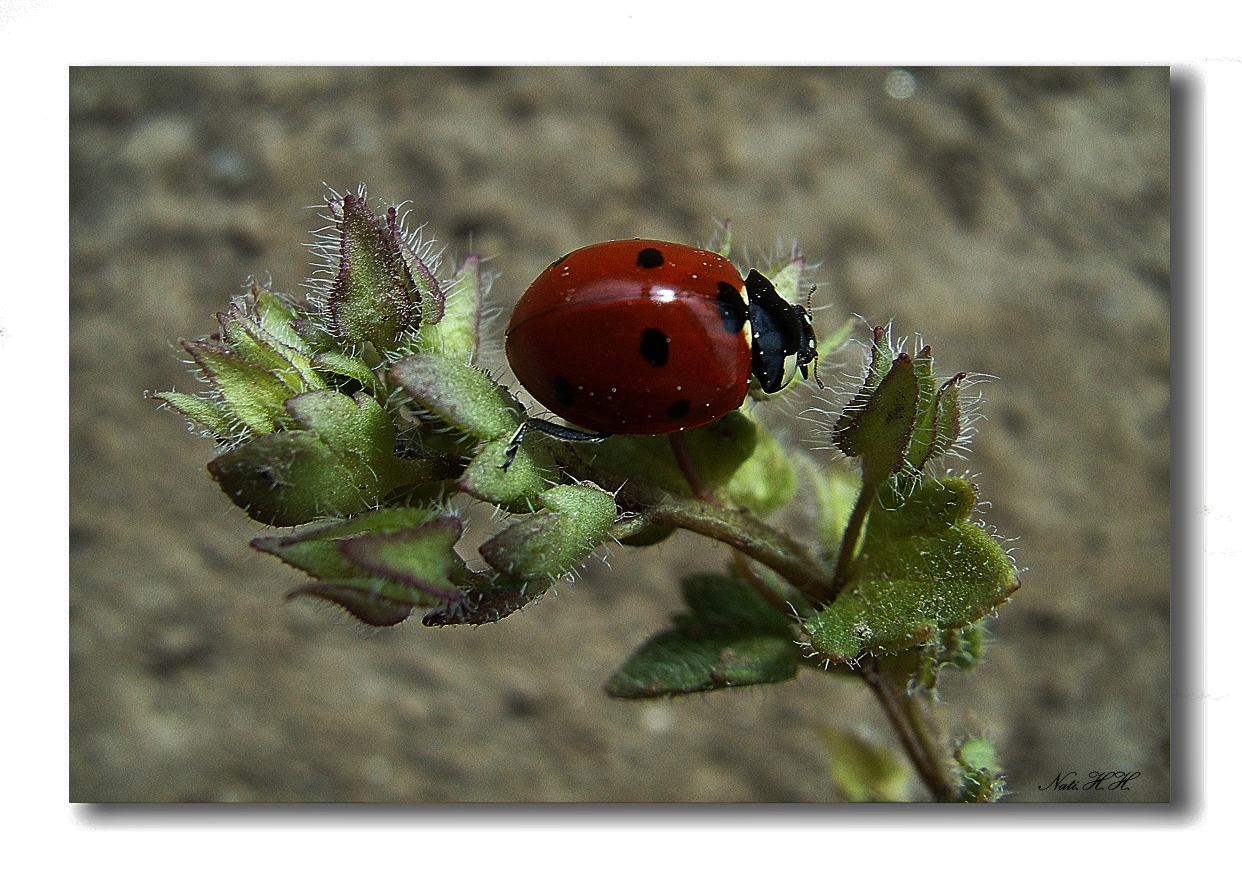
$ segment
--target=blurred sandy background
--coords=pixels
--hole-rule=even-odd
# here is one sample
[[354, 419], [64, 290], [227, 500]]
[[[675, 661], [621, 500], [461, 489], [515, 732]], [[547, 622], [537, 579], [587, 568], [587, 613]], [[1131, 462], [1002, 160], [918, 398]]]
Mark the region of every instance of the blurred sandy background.
[[[888, 730], [873, 700], [854, 684], [806, 673], [790, 684], [644, 704], [609, 701], [600, 689], [610, 672], [678, 607], [677, 578], [721, 563], [725, 554], [686, 534], [649, 551], [618, 551], [522, 614], [483, 629], [425, 629], [415, 622], [375, 635], [312, 603], [282, 600], [301, 577], [247, 545], [262, 529], [230, 506], [203, 471], [212, 447], [141, 396], [144, 389], [193, 387], [169, 342], [212, 332], [213, 317], [253, 274], [293, 292], [306, 274], [310, 236], [326, 184], [340, 191], [365, 181], [373, 199], [411, 202], [413, 216], [460, 257], [473, 246], [499, 274], [491, 301], [502, 313], [550, 260], [587, 242], [638, 235], [700, 244], [726, 216], [734, 219], [735, 261], [754, 266], [794, 242], [815, 263], [827, 323], [855, 313], [933, 342], [939, 370], [992, 374], [969, 465], [989, 505], [985, 520], [1016, 541], [1024, 588], [995, 622], [985, 665], [944, 679], [942, 716], [954, 737], [983, 730], [997, 742], [1015, 802], [1163, 801], [1169, 798], [1169, 81], [1168, 69], [912, 69], [913, 81], [884, 68], [524, 68], [494, 69], [80, 68], [70, 72], [71, 294], [71, 798], [75, 801], [529, 801], [800, 802], [836, 800], [814, 727], [823, 720], [884, 739]], [[1140, 771], [1128, 793], [1040, 791], [1060, 772]], [[491, 364], [499, 364], [500, 320], [491, 325]], [[861, 349], [843, 359], [857, 371]], [[806, 422], [791, 437], [812, 439]]]

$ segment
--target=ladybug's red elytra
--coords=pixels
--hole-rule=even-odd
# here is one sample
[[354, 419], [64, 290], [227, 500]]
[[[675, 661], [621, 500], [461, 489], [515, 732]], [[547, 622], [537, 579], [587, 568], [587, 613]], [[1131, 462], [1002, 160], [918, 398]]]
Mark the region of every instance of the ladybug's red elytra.
[[574, 251], [552, 263], [531, 285], [514, 307], [506, 332], [506, 354], [518, 381], [543, 405], [575, 427], [605, 434], [652, 435], [675, 432], [711, 423], [743, 404], [752, 373], [763, 391], [773, 393], [787, 385], [797, 368], [806, 376], [808, 364], [816, 357], [815, 336], [806, 308], [786, 302], [767, 279], [753, 269], [746, 278], [722, 255], [680, 244], [642, 239], [601, 242]]

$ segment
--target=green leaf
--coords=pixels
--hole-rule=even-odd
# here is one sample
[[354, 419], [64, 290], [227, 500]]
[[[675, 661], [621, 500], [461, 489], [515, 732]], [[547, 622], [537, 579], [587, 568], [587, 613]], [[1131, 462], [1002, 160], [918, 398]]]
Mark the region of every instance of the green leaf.
[[683, 600], [697, 623], [723, 628], [743, 628], [773, 634], [792, 641], [789, 618], [766, 601], [749, 586], [733, 576], [710, 574], [701, 574], [684, 579], [681, 585]]
[[864, 388], [846, 407], [833, 430], [832, 441], [847, 457], [863, 457], [863, 482], [878, 483], [890, 474], [902, 470], [913, 427], [919, 394], [919, 386], [913, 363], [909, 356], [902, 352], [893, 360], [887, 372], [873, 391]]
[[906, 650], [884, 657], [881, 664], [885, 672], [890, 673], [899, 684], [914, 684], [924, 690], [936, 690], [941, 672], [946, 666], [965, 671], [973, 669], [982, 657], [985, 643], [984, 629], [985, 621], [980, 621], [966, 627], [942, 630], [924, 645]]
[[175, 411], [197, 423], [217, 439], [224, 439], [238, 428], [239, 422], [220, 404], [213, 400], [194, 395], [170, 391], [164, 392], [150, 393], [150, 397], [160, 400]]
[[933, 360], [931, 354], [931, 347], [927, 346], [913, 359], [919, 386], [918, 410], [907, 454], [908, 468], [919, 472], [929, 460], [944, 455], [961, 434], [959, 393], [958, 386], [965, 377], [966, 373], [959, 373], [937, 389], [933, 372]]
[[805, 267], [805, 258], [801, 256], [796, 256], [770, 279], [771, 283], [782, 298], [792, 304], [802, 303], [799, 299], [801, 282]]
[[972, 737], [962, 742], [955, 752], [955, 757], [962, 770], [962, 781], [959, 787], [961, 801], [970, 803], [995, 802], [1003, 795], [1005, 782], [995, 750], [991, 742], [984, 737]]
[[505, 467], [508, 440], [482, 442], [459, 482], [460, 488], [467, 493], [512, 513], [534, 512], [538, 494], [545, 491], [557, 477], [557, 469], [550, 452], [541, 440], [528, 440], [518, 447], [509, 465]]
[[610, 679], [605, 689], [613, 697], [630, 699], [659, 697], [786, 681], [795, 677], [798, 666], [798, 656], [789, 642], [770, 635], [739, 630], [707, 629], [690, 632], [679, 629], [660, 633], [648, 640]]
[[432, 475], [434, 464], [428, 460], [408, 461], [394, 457], [395, 430], [388, 413], [369, 394], [359, 391], [351, 397], [331, 390], [303, 393], [288, 400], [285, 405], [299, 426], [316, 433], [338, 456], [339, 462], [348, 469], [355, 481], [371, 490], [378, 500], [397, 487], [425, 479]]
[[291, 324], [301, 341], [297, 348], [305, 349], [309, 354], [314, 355], [330, 350], [334, 350], [339, 347], [340, 341], [308, 315], [306, 316], [298, 315]]
[[923, 479], [905, 499], [891, 493], [881, 496], [869, 515], [866, 537], [852, 573], [854, 583], [829, 606], [811, 617], [805, 625], [814, 647], [822, 657], [834, 663], [851, 662], [865, 654], [888, 655], [926, 643], [943, 630], [963, 628], [978, 621], [1009, 599], [1020, 586], [1013, 563], [987, 531], [969, 521], [976, 500], [973, 485], [959, 478]]
[[755, 442], [752, 450], [727, 480], [725, 490], [732, 501], [749, 510], [760, 518], [766, 517], [792, 500], [797, 491], [798, 483], [794, 468], [783, 447], [767, 429], [755, 424]]
[[[729, 484], [740, 468], [753, 454], [759, 445], [760, 437], [760, 428], [751, 418], [736, 410], [713, 422], [683, 433], [687, 449], [699, 474], [709, 486], [716, 487]], [[738, 487], [744, 495], [747, 491], [747, 483]]]
[[799, 470], [813, 487], [817, 514], [817, 534], [819, 543], [824, 550], [831, 555], [838, 549], [850, 515], [859, 494], [860, 486], [858, 474], [837, 465], [824, 470], [809, 459], [799, 457]]
[[311, 596], [333, 602], [367, 625], [392, 626], [406, 619], [413, 610], [460, 598], [460, 594], [449, 578], [465, 568], [453, 548], [461, 533], [461, 520], [424, 508], [392, 508], [359, 515], [345, 521], [335, 521], [310, 527], [291, 535], [255, 538], [252, 546], [304, 571], [320, 580], [294, 589], [289, 596]]
[[395, 435], [391, 420], [375, 400], [361, 391], [352, 398], [328, 389], [287, 398], [286, 406], [292, 422], [307, 429], [262, 435], [214, 459], [207, 468], [231, 500], [255, 520], [280, 527], [307, 523], [326, 516], [345, 516], [377, 505], [391, 490], [434, 477], [436, 465], [430, 460], [407, 461], [394, 456]]
[[960, 386], [967, 376], [965, 372], [960, 372], [941, 386], [936, 399], [936, 432], [929, 458], [942, 457], [956, 442], [961, 435], [962, 428], [961, 419]]
[[294, 394], [285, 383], [271, 373], [211, 343], [199, 341], [185, 341], [181, 344], [199, 366], [204, 376], [219, 392], [225, 408], [244, 425], [259, 434], [271, 433], [289, 423], [289, 416], [282, 403]]
[[450, 581], [450, 575], [463, 564], [453, 548], [462, 535], [462, 524], [459, 518], [444, 516], [412, 529], [404, 529], [389, 533], [360, 535], [340, 542], [341, 553], [353, 563], [383, 578], [440, 601], [457, 602], [462, 601], [463, 593]]
[[305, 354], [310, 354], [313, 350], [295, 326], [296, 320], [302, 316], [293, 306], [271, 291], [252, 282], [248, 293], [251, 309], [259, 323], [265, 331], [282, 343]]
[[[565, 524], [584, 545], [581, 549], [586, 549], [587, 553], [608, 537], [617, 514], [617, 509], [613, 495], [590, 482], [575, 485], [559, 485], [541, 494], [538, 499], [550, 511], [562, 514], [566, 519]], [[589, 549], [585, 547], [586, 542], [592, 542]], [[578, 560], [569, 564], [576, 565]]]
[[301, 528], [296, 533], [259, 537], [251, 541], [251, 547], [278, 557], [284, 562], [314, 577], [326, 580], [339, 579], [354, 579], [371, 580], [376, 576], [350, 560], [339, 548], [339, 544], [346, 539], [363, 535], [381, 535], [412, 529], [436, 519], [441, 514], [433, 509], [416, 507], [384, 509], [356, 515], [347, 520], [334, 520]]
[[366, 392], [376, 397], [380, 397], [381, 387], [374, 372], [365, 360], [336, 349], [328, 349], [315, 354], [312, 360], [313, 364], [319, 371], [337, 375], [358, 382]]
[[226, 342], [230, 350], [255, 366], [274, 375], [292, 391], [297, 393], [324, 388], [325, 384], [322, 377], [315, 371], [310, 357], [293, 347], [283, 343], [252, 319], [239, 313], [239, 307], [232, 307], [229, 314], [222, 314], [220, 319], [222, 339]]
[[390, 377], [409, 393], [414, 402], [423, 407], [457, 430], [488, 440], [508, 439], [514, 434], [523, 417], [520, 406], [507, 390], [482, 371], [445, 356], [422, 353], [409, 356], [393, 363], [390, 369]]
[[976, 736], [963, 741], [955, 753], [955, 758], [965, 767], [976, 771], [985, 769], [995, 771], [999, 770], [999, 762], [993, 745], [988, 739]]
[[862, 738], [854, 732], [822, 723], [817, 729], [826, 754], [833, 782], [840, 793], [850, 802], [892, 802], [909, 800], [912, 774], [909, 764], [898, 752]]
[[927, 689], [934, 689], [937, 685], [941, 669], [951, 667], [964, 671], [972, 670], [982, 658], [985, 644], [984, 620], [965, 627], [942, 630], [934, 642], [923, 648], [923, 658], [918, 679], [920, 685]]
[[433, 353], [469, 364], [475, 360], [478, 349], [481, 303], [483, 290], [483, 282], [480, 268], [481, 262], [477, 255], [470, 255], [452, 280], [447, 296], [444, 300], [442, 317], [432, 325], [425, 320], [419, 334], [417, 347], [420, 351]]
[[286, 406], [298, 425], [317, 434], [331, 447], [339, 452], [353, 454], [359, 457], [363, 465], [372, 466], [379, 463], [392, 454], [395, 444], [395, 433], [393, 425], [387, 414], [374, 398], [364, 392], [358, 392], [351, 397], [332, 390], [323, 390], [298, 395], [286, 401]]
[[619, 543], [625, 546], [636, 547], [652, 546], [662, 542], [676, 533], [677, 528], [661, 523], [649, 523], [631, 534], [618, 537]]
[[614, 436], [596, 444], [585, 444], [576, 449], [590, 464], [627, 479], [639, 480], [659, 487], [668, 492], [684, 495], [692, 495], [692, 491], [678, 467], [669, 445], [667, 435], [649, 437]]
[[480, 546], [479, 552], [494, 568], [507, 567], [505, 572], [460, 574], [454, 580], [462, 594], [461, 600], [433, 608], [422, 619], [426, 626], [479, 625], [498, 621], [531, 603], [544, 594], [554, 580], [588, 555], [612, 526], [608, 521], [615, 509], [607, 507], [611, 497], [604, 493], [604, 501], [593, 486], [559, 487], [544, 494], [541, 499], [555, 510], [526, 517]]
[[982, 659], [986, 643], [984, 623], [981, 621], [960, 629], [947, 630], [942, 633], [937, 658], [942, 666], [950, 666], [966, 672], [975, 668]]
[[413, 299], [420, 303], [419, 313], [423, 326], [438, 323], [444, 314], [445, 296], [432, 268], [418, 251], [421, 238], [421, 229], [416, 230], [414, 244], [400, 228], [396, 208], [391, 206], [387, 211], [386, 216], [388, 231], [407, 267], [414, 290]]
[[521, 519], [482, 544], [478, 550], [486, 562], [503, 575], [547, 587], [587, 558], [608, 537], [617, 512], [613, 496], [591, 484], [557, 486], [537, 496], [547, 510]]
[[935, 403], [936, 387], [933, 371], [934, 363], [930, 346], [925, 346], [913, 359], [913, 367], [916, 377], [918, 392], [915, 418], [906, 454], [906, 461], [911, 469], [920, 470], [928, 459], [935, 437], [935, 423], [937, 408]]
[[380, 351], [392, 349], [402, 332], [417, 328], [417, 294], [407, 265], [389, 228], [378, 220], [362, 198], [347, 193], [342, 200], [330, 202], [341, 237], [338, 272], [326, 301], [327, 313], [336, 334], [347, 343], [358, 344], [369, 342]]
[[[748, 416], [740, 411], [732, 411], [721, 419], [698, 428], [682, 432], [688, 453], [704, 483], [713, 488], [727, 487], [732, 495], [735, 486], [732, 480], [764, 439], [768, 462], [776, 465], [771, 483], [762, 482], [765, 473], [757, 468], [749, 469], [736, 484], [739, 500], [752, 499], [761, 504], [780, 499], [787, 485], [785, 477], [793, 477], [772, 454], [772, 446], [775, 442]], [[615, 436], [597, 445], [584, 447], [578, 450], [594, 464], [628, 479], [641, 480], [673, 493], [690, 496], [694, 495], [673, 455], [668, 435], [638, 437]]]
[[208, 465], [208, 471], [229, 498], [255, 520], [276, 527], [295, 526], [329, 516], [345, 516], [375, 505], [382, 496], [380, 485], [373, 476], [361, 478], [354, 473], [354, 468], [315, 434], [307, 431], [292, 431], [262, 435], [214, 459]]
[[458, 579], [458, 586], [462, 593], [462, 600], [434, 607], [423, 618], [423, 624], [432, 627], [459, 625], [480, 625], [497, 622], [538, 599], [549, 588], [547, 583], [534, 583], [519, 576], [473, 574], [467, 579]]
[[801, 662], [800, 651], [793, 639], [789, 619], [735, 578], [712, 575], [701, 575], [683, 580], [683, 598], [690, 612], [674, 618], [674, 628], [658, 634], [645, 642], [609, 680], [605, 691], [617, 698], [649, 698], [784, 681], [795, 676]]
[[357, 581], [316, 581], [296, 587], [287, 594], [287, 598], [291, 599], [301, 596], [309, 596], [336, 604], [362, 623], [374, 627], [387, 627], [396, 625], [406, 620], [418, 605], [411, 601], [410, 591], [400, 586], [375, 579], [371, 587], [360, 586]]
[[872, 331], [871, 359], [862, 389], [864, 393], [868, 393], [876, 388], [890, 369], [896, 353], [891, 343], [889, 326], [876, 326]]

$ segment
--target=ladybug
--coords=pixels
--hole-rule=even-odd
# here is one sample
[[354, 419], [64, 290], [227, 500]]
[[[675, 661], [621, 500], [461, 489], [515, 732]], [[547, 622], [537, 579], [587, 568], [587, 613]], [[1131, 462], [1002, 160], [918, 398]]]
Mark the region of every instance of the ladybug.
[[763, 391], [772, 394], [787, 385], [798, 368], [806, 378], [808, 364], [816, 358], [816, 340], [807, 309], [782, 299], [768, 279], [753, 269], [744, 280], [736, 267], [720, 254], [675, 243], [633, 238], [589, 245], [563, 256], [546, 268], [517, 302], [506, 330], [506, 354], [516, 377], [538, 402], [576, 428], [568, 429], [532, 419], [529, 424], [558, 437], [581, 440], [601, 439], [611, 434], [654, 435], [681, 431], [713, 422], [743, 404], [752, 374]]

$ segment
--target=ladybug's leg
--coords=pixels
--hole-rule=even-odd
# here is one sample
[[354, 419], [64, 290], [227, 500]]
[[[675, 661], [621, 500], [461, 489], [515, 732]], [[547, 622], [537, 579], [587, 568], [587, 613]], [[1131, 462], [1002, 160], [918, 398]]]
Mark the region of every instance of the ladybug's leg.
[[502, 470], [507, 470], [514, 460], [517, 451], [528, 429], [528, 421], [524, 421], [519, 426], [507, 443], [504, 456], [504, 461], [501, 466]]
[[505, 452], [505, 460], [501, 466], [505, 471], [511, 465], [516, 455], [517, 450], [529, 427], [532, 427], [558, 440], [573, 442], [585, 442], [590, 443], [599, 442], [612, 435], [608, 433], [588, 432], [536, 418], [529, 418], [520, 425], [508, 442]]
[[613, 435], [612, 433], [602, 432], [589, 432], [543, 420], [536, 418], [527, 419], [527, 424], [548, 435], [559, 440], [570, 442], [585, 442], [590, 443], [599, 442]]

